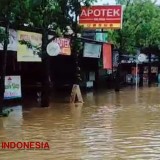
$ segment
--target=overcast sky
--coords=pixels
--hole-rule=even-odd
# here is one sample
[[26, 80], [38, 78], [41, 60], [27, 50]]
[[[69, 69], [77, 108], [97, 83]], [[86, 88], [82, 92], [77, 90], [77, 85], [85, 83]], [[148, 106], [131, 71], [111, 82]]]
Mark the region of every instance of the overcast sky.
[[[111, 4], [115, 4], [115, 0], [98, 0], [98, 4], [103, 4], [107, 3]], [[157, 0], [157, 3], [160, 4], [160, 0]]]
[[111, 4], [115, 4], [115, 0], [98, 0], [97, 4], [98, 3], [99, 4], [103, 4], [107, 3]]

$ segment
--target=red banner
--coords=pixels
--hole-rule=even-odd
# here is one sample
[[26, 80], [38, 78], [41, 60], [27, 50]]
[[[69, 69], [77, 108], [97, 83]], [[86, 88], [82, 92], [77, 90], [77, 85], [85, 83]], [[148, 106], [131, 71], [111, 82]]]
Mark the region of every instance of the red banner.
[[103, 44], [103, 68], [106, 69], [112, 69], [112, 55], [111, 44]]
[[109, 6], [100, 6], [82, 7], [82, 9], [81, 14], [79, 18], [79, 24], [83, 26], [85, 28], [101, 28], [110, 29], [108, 28], [114, 29], [118, 29], [122, 28], [122, 6], [120, 5], [116, 5], [112, 6], [108, 5]]
[[61, 53], [59, 54], [66, 55], [71, 55], [70, 41], [70, 39], [66, 38], [57, 38], [53, 41], [56, 42], [59, 44], [61, 51]]

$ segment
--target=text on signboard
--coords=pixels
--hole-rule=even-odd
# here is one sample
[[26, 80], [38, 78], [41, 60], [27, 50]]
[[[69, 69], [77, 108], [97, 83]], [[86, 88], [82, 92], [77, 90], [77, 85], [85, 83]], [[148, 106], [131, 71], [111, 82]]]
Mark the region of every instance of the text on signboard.
[[121, 10], [119, 9], [98, 9], [92, 10], [94, 9], [90, 9], [86, 10], [82, 10], [81, 16], [86, 16], [84, 17], [88, 16], [86, 17], [92, 16], [97, 17], [101, 16], [102, 17], [120, 17], [121, 15]]
[[70, 40], [65, 38], [56, 38], [54, 41], [58, 43], [61, 48], [69, 48], [70, 46]]

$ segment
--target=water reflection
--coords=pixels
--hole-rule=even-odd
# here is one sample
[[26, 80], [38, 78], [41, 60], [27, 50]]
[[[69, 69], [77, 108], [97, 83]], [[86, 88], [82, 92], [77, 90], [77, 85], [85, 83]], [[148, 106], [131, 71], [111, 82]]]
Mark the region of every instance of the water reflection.
[[149, 160], [151, 159], [158, 160], [160, 156], [160, 128], [159, 124], [160, 118], [160, 99], [159, 97], [160, 91], [159, 87], [153, 87], [149, 88], [144, 88], [136, 90], [133, 88], [127, 88], [120, 91], [120, 93], [115, 93], [114, 91], [98, 92], [100, 93], [90, 92], [84, 95], [85, 104], [79, 104], [57, 103], [53, 102], [49, 108], [38, 108], [35, 106], [28, 109], [17, 106], [8, 118], [0, 118], [0, 141], [45, 141], [49, 142], [51, 150], [47, 151], [6, 151], [0, 150], [1, 155], [0, 159], [7, 160], [11, 158], [15, 159], [48, 160], [116, 160], [123, 159], [140, 160]]
[[13, 112], [11, 112], [9, 117], [1, 119], [3, 120], [3, 127], [6, 128], [10, 128], [14, 126], [18, 127], [19, 126], [20, 128], [23, 122], [23, 115], [22, 106], [15, 106], [11, 108], [6, 108], [10, 110], [11, 109], [13, 109]]
[[79, 103], [75, 104], [70, 104], [70, 109], [72, 117], [75, 123], [78, 124], [81, 122], [81, 117], [82, 111], [83, 103]]

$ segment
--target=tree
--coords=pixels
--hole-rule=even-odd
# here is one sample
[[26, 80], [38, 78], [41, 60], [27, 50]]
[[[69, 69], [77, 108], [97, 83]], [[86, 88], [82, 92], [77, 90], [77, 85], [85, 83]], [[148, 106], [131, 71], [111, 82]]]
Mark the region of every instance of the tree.
[[1, 67], [2, 69], [0, 93], [0, 106], [3, 102], [4, 88], [4, 81], [6, 69], [6, 58], [7, 54], [8, 36], [8, 32], [10, 24], [16, 26], [23, 26], [25, 22], [28, 26], [28, 27], [41, 29], [42, 35], [42, 43], [41, 54], [43, 69], [44, 67], [43, 73], [42, 90], [41, 105], [47, 107], [49, 104], [49, 66], [50, 68], [49, 61], [49, 57], [46, 51], [47, 44], [52, 40], [48, 40], [48, 35], [50, 31], [54, 31], [55, 37], [60, 32], [63, 36], [66, 31], [66, 26], [70, 26], [76, 34], [79, 31], [79, 27], [77, 27], [77, 18], [80, 13], [81, 9], [81, 5], [85, 5], [89, 6], [89, 5], [96, 0], [65, 0], [67, 1], [61, 0], [1, 0], [0, 11], [0, 22], [3, 22], [3, 26], [5, 27], [5, 31], [1, 30], [0, 31], [1, 36], [0, 41], [4, 43], [4, 53], [2, 59]]
[[24, 16], [26, 12], [25, 11], [25, 4], [24, 6], [25, 0], [0, 0], [1, 5], [0, 6], [0, 22], [2, 26], [4, 26], [5, 29], [0, 28], [0, 42], [3, 43], [3, 52], [1, 56], [1, 60], [0, 65], [1, 63], [1, 69], [0, 74], [1, 72], [0, 79], [0, 113], [2, 113], [4, 97], [5, 86], [4, 82], [5, 83], [6, 68], [7, 58], [7, 48], [8, 44], [9, 28], [11, 24], [16, 24], [17, 22], [20, 23], [21, 18], [18, 19], [18, 15]]
[[[61, 0], [29, 0], [29, 9], [28, 7], [29, 19], [25, 22], [28, 24], [32, 27], [40, 28], [42, 32], [42, 45], [41, 52], [42, 64], [44, 69], [43, 72], [42, 91], [41, 102], [41, 106], [46, 107], [50, 106], [49, 105], [49, 86], [50, 82], [49, 80], [50, 72], [49, 74], [50, 67], [49, 60], [50, 60], [49, 56], [46, 51], [47, 46], [48, 44], [51, 40], [48, 39], [48, 35], [50, 31], [53, 31], [55, 35], [53, 36], [57, 36], [57, 32], [62, 34], [63, 35], [65, 34], [67, 25], [68, 27], [69, 25], [74, 32], [75, 33], [79, 32], [79, 28], [77, 25], [77, 18], [81, 11], [81, 5], [90, 5], [95, 0], [80, 0], [82, 1], [76, 0], [65, 0], [67, 1]], [[76, 36], [78, 34], [75, 34], [75, 38]], [[73, 45], [76, 46], [80, 46], [78, 45]]]
[[114, 43], [117, 48], [121, 49], [121, 51], [126, 53], [135, 54], [135, 48], [138, 47], [147, 47], [150, 45], [158, 45], [160, 41], [160, 32], [159, 28], [160, 24], [159, 20], [160, 18], [160, 8], [153, 1], [149, 0], [133, 0], [135, 1], [129, 0], [116, 0], [117, 4], [119, 4], [123, 5], [124, 10], [123, 19], [123, 26], [121, 30], [115, 31], [110, 31], [109, 34], [110, 40]]
[[124, 10], [123, 19], [123, 26], [121, 30], [113, 31], [109, 31], [109, 38], [111, 42], [115, 45], [115, 47], [119, 49], [121, 55], [122, 52], [123, 53], [136, 54], [137, 47], [138, 48], [144, 48], [154, 46], [156, 46], [160, 44], [160, 29], [159, 31], [160, 23], [159, 21], [160, 17], [160, 8], [153, 1], [149, 0], [116, 0], [117, 4], [119, 4], [123, 5]]

